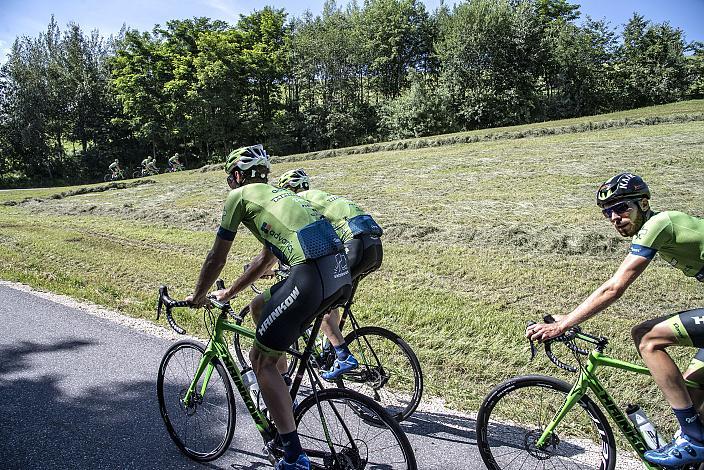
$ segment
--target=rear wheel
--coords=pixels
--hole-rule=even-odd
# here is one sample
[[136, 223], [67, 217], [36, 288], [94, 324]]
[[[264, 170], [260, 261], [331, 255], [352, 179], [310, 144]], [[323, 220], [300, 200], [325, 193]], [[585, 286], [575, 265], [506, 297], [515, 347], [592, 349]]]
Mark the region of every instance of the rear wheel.
[[399, 421], [407, 419], [417, 408], [421, 400], [423, 388], [423, 377], [419, 361], [410, 346], [397, 334], [384, 328], [370, 326], [354, 330], [345, 337], [346, 344], [359, 363], [359, 367], [343, 375], [335, 382], [337, 386], [353, 390], [371, 398], [378, 403], [393, 417]]
[[171, 437], [181, 451], [190, 458], [197, 461], [209, 461], [220, 457], [228, 448], [232, 439], [235, 426], [236, 412], [235, 398], [229, 377], [221, 362], [215, 358], [209, 366], [212, 372], [204, 392], [203, 381], [208, 375], [209, 368], [204, 372], [188, 402], [185, 401], [185, 395], [192, 381], [205, 350], [204, 346], [199, 343], [187, 340], [176, 343], [166, 352], [161, 362], [157, 379], [157, 392], [162, 418]]
[[308, 455], [314, 468], [339, 469], [364, 469], [377, 468], [403, 470], [413, 470], [417, 469], [414, 453], [407, 437], [398, 423], [386, 413], [382, 407], [365, 396], [349, 390], [339, 389], [323, 389], [315, 395], [310, 395], [297, 406], [294, 412], [298, 432], [303, 449]]
[[484, 463], [489, 470], [501, 470], [535, 468], [614, 470], [615, 466], [616, 450], [614, 437], [605, 416], [592, 400], [585, 396], [567, 414], [550, 437], [546, 446], [539, 448], [535, 445], [547, 425], [562, 407], [572, 387], [565, 382], [551, 377], [537, 376], [524, 376], [511, 379], [495, 387], [485, 399], [478, 413], [476, 424], [477, 443]]

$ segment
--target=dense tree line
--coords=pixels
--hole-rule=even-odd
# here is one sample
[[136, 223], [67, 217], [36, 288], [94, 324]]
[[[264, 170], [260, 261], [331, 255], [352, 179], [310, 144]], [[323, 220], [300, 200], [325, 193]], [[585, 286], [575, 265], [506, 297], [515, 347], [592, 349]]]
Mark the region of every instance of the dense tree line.
[[419, 0], [372, 0], [340, 6], [328, 0], [319, 16], [308, 13], [299, 18], [289, 18], [285, 11], [268, 7], [243, 17], [234, 25], [206, 18], [170, 21], [146, 33], [129, 28], [105, 40], [96, 30], [88, 34], [71, 22], [62, 33], [54, 18], [39, 38], [18, 37], [0, 73], [0, 178], [61, 179], [86, 180], [99, 175], [114, 157], [133, 166], [148, 153], [160, 159], [179, 151], [191, 166], [221, 159], [235, 146], [262, 141], [277, 155], [411, 137], [599, 113], [704, 96], [704, 45], [686, 42], [682, 31], [666, 23], [656, 24], [635, 13], [619, 33], [605, 20], [582, 19], [578, 7], [563, 0], [470, 0], [429, 13]]

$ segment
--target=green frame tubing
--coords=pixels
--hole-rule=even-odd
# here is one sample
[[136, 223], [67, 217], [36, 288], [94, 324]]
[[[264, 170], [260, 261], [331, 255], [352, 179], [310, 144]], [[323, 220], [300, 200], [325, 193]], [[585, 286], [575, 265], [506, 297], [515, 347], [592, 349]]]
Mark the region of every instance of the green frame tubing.
[[218, 358], [224, 364], [245, 404], [248, 411], [252, 417], [259, 432], [270, 439], [274, 437], [271, 424], [264, 414], [258, 409], [245, 385], [240, 372], [229, 350], [224, 335], [224, 331], [235, 332], [251, 339], [255, 339], [255, 331], [238, 325], [229, 320], [226, 313], [221, 313], [216, 320], [213, 333], [197, 369], [192, 382], [183, 398], [184, 405], [188, 404], [196, 389], [200, 379], [205, 372], [205, 377], [201, 386], [200, 395], [204, 395], [214, 368], [213, 359]]
[[[549, 444], [550, 436], [573, 406], [586, 394], [588, 390], [592, 390], [613, 421], [642, 460], [645, 467], [650, 470], [657, 470], [661, 468], [653, 465], [644, 460], [643, 455], [649, 449], [638, 431], [598, 379], [595, 373], [598, 367], [604, 366], [644, 375], [651, 375], [648, 368], [611, 357], [599, 351], [590, 351], [585, 365], [580, 367], [579, 376], [561, 408], [549, 423], [536, 443], [537, 448], [542, 448]], [[686, 385], [696, 388], [699, 386], [693, 382], [685, 380]]]

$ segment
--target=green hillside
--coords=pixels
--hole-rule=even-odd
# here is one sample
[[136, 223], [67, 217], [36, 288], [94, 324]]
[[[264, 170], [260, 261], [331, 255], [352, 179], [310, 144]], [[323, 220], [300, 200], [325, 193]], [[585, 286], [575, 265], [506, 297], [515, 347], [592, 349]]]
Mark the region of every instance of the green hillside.
[[[598, 183], [624, 169], [640, 173], [652, 187], [654, 209], [676, 209], [704, 217], [704, 120], [688, 120], [523, 138], [500, 138], [473, 143], [358, 154], [274, 164], [272, 177], [298, 165], [307, 169], [316, 188], [346, 195], [368, 209], [385, 229], [385, 259], [383, 268], [362, 283], [355, 306], [363, 323], [383, 325], [402, 334], [418, 354], [426, 376], [427, 394], [446, 399], [452, 407], [475, 410], [489, 388], [508, 376], [538, 370], [557, 373], [544, 358], [528, 363], [528, 347], [522, 336], [526, 321], [550, 313], [566, 313], [611, 275], [625, 255], [628, 242], [619, 238], [594, 205], [594, 192]], [[201, 263], [214, 238], [227, 188], [223, 171], [191, 171], [152, 177], [144, 184], [129, 183], [117, 189], [77, 194], [76, 188], [0, 192], [0, 277], [92, 301], [134, 316], [152, 318], [157, 287], [162, 282], [172, 287], [174, 296], [185, 296], [193, 288]], [[638, 321], [666, 313], [704, 305], [704, 288], [658, 259], [615, 306], [588, 323], [586, 328], [612, 338], [610, 351], [623, 359], [638, 360], [629, 329]], [[666, 407], [655, 387], [646, 380], [624, 383], [613, 377], [609, 381], [619, 401], [655, 404], [648, 414], [666, 416]], [[232, 280], [258, 249], [254, 239], [242, 230], [235, 242], [224, 276]], [[662, 115], [704, 113], [704, 100], [667, 106]], [[181, 320], [190, 332], [200, 332], [201, 314], [185, 311]], [[233, 302], [241, 306], [251, 298], [247, 292]], [[680, 360], [687, 361], [694, 351], [682, 348]], [[649, 107], [642, 116], [656, 116]]]

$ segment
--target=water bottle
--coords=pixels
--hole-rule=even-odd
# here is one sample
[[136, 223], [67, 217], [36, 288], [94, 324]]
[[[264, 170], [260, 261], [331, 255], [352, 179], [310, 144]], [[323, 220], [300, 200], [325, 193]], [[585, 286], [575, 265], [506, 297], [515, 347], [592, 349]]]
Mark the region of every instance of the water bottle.
[[245, 387], [249, 389], [252, 399], [259, 408], [259, 397], [260, 393], [258, 383], [254, 372], [250, 367], [243, 372], [242, 376]]
[[651, 449], [655, 449], [660, 448], [663, 444], [657, 431], [654, 426], [640, 406], [638, 405], [629, 404], [626, 409], [626, 412], [628, 417], [643, 438], [647, 446]]

